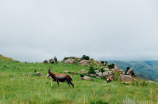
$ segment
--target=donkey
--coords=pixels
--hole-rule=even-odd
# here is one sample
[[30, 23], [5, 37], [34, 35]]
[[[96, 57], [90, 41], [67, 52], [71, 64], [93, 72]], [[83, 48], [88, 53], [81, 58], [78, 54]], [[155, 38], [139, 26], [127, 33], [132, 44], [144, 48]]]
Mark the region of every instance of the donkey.
[[47, 79], [49, 76], [52, 77], [53, 81], [52, 79], [51, 84], [53, 87], [52, 82], [55, 81], [56, 81], [58, 85], [59, 88], [59, 82], [62, 82], [67, 81], [67, 82], [70, 87], [70, 83], [74, 89], [74, 86], [72, 82], [70, 81], [72, 81], [72, 77], [68, 75], [64, 74], [56, 73], [56, 74], [50, 71], [51, 68], [48, 70]]

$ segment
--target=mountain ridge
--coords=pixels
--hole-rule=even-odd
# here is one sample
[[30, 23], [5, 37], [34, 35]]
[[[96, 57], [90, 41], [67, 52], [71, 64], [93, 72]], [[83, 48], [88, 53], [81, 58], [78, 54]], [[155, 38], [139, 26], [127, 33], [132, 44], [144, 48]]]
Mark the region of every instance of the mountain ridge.
[[140, 73], [146, 75], [152, 79], [150, 80], [158, 80], [158, 62], [157, 60], [145, 61], [121, 61], [115, 60], [111, 61], [111, 60], [107, 62], [109, 63], [114, 63], [118, 65], [118, 67], [124, 70], [126, 70], [126, 66], [127, 68], [128, 66], [132, 68], [133, 69], [135, 73]]

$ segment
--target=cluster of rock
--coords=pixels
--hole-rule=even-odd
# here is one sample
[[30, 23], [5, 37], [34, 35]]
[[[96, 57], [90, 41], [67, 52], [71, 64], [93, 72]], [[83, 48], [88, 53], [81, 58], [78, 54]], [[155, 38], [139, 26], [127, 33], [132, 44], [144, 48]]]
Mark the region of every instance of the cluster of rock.
[[57, 62], [53, 59], [49, 59], [49, 61], [45, 60], [44, 59], [43, 63], [53, 63]]
[[[133, 69], [128, 70], [126, 73], [126, 76], [124, 70], [119, 68], [115, 63], [115, 65], [113, 69], [110, 69], [107, 67], [104, 68], [105, 72], [103, 72], [103, 73], [98, 70], [95, 70], [95, 73], [97, 74], [89, 74], [89, 76], [85, 76], [80, 79], [87, 80], [91, 80], [92, 78], [91, 77], [95, 78], [93, 77], [97, 78], [101, 78], [105, 76], [107, 79], [111, 77], [112, 75], [113, 77], [113, 72], [119, 72], [120, 74], [120, 75], [118, 79], [121, 83], [130, 83], [134, 81], [135, 80], [132, 76]], [[81, 73], [85, 74], [86, 72], [87, 74], [87, 71], [83, 69], [82, 71], [81, 69]], [[117, 80], [116, 78], [115, 80]]]
[[[132, 82], [134, 80], [132, 76], [133, 69], [130, 69], [126, 72], [126, 74], [124, 70], [119, 68], [116, 64], [114, 64], [114, 68], [113, 69], [109, 69], [108, 66], [105, 66], [104, 69], [105, 73], [104, 71], [103, 73], [98, 70], [95, 70], [95, 74], [91, 74], [87, 72], [87, 71], [83, 69], [82, 71], [81, 69], [81, 73], [86, 75], [86, 74], [89, 76], [85, 76], [80, 79], [87, 80], [91, 80], [92, 78], [90, 77], [100, 78], [104, 77], [104, 76], [108, 78], [108, 77], [113, 75], [113, 72], [119, 72], [120, 74], [119, 78], [117, 79], [121, 82], [126, 82], [124, 83]], [[63, 62], [67, 64], [73, 64], [77, 61], [78, 61], [78, 65], [89, 65], [91, 62], [91, 60], [81, 60], [81, 58], [71, 57], [65, 57]], [[73, 74], [76, 74], [74, 71]], [[68, 72], [71, 73], [73, 72]]]
[[89, 65], [91, 61], [89, 60], [82, 60], [77, 64], [82, 65]]
[[133, 71], [133, 69], [129, 69], [126, 73], [124, 71], [123, 74], [120, 75], [118, 80], [122, 83], [130, 83], [134, 81], [135, 80], [132, 75]]
[[69, 64], [74, 64], [75, 63], [75, 59], [68, 58], [70, 59], [66, 59], [64, 62], [64, 63]]

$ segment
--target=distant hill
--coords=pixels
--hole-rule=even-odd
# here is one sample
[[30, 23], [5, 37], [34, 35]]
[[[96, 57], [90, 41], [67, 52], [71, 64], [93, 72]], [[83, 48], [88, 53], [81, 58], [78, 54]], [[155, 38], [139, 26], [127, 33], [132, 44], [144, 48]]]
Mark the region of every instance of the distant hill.
[[137, 76], [141, 76], [147, 79], [148, 79], [149, 76], [151, 80], [158, 80], [158, 61], [117, 61], [113, 60], [115, 61], [108, 61], [108, 63], [115, 63], [119, 66], [118, 67], [124, 70], [126, 70], [126, 66], [127, 68], [128, 66], [132, 68], [137, 75]]
[[[11, 58], [4, 56], [0, 54], [0, 61], [18, 61]], [[19, 60], [18, 62], [20, 62]]]

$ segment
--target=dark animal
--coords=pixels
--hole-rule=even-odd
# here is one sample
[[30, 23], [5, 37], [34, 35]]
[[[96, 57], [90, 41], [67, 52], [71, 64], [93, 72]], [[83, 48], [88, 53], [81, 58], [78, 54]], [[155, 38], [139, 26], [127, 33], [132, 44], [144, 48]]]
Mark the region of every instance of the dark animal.
[[109, 76], [106, 81], [108, 82], [106, 83], [113, 81], [114, 79], [114, 77], [113, 76]]
[[68, 75], [64, 74], [56, 73], [56, 74], [50, 71], [51, 67], [48, 71], [47, 77], [50, 77], [48, 76], [52, 77], [53, 80], [52, 80], [51, 84], [51, 86], [53, 81], [54, 81], [58, 82], [57, 83], [59, 87], [59, 82], [63, 82], [67, 81], [67, 82], [70, 87], [70, 83], [74, 89], [74, 86], [72, 82], [70, 81], [72, 81], [72, 77]]

